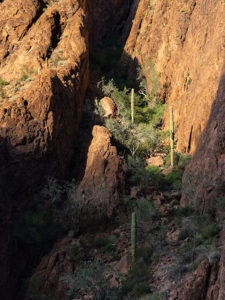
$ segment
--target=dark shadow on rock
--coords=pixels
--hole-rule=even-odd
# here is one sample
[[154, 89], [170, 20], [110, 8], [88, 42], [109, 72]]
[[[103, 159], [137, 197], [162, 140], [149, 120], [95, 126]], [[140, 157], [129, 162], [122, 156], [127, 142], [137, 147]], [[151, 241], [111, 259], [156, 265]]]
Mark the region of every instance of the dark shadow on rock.
[[219, 199], [225, 199], [225, 122], [224, 124], [225, 116], [225, 65], [224, 65], [216, 97], [212, 106], [209, 119], [205, 129], [200, 139], [195, 153], [190, 163], [186, 169], [183, 178], [183, 185], [184, 187], [182, 199], [182, 205], [193, 205], [193, 197], [197, 203], [198, 207], [201, 212], [208, 212], [214, 214], [217, 209], [218, 214], [225, 207], [219, 207], [218, 204]]
[[[91, 130], [96, 121], [87, 125], [81, 124], [78, 138], [75, 140], [77, 129], [68, 125], [71, 120], [62, 112], [68, 104], [59, 102], [54, 104], [55, 108], [54, 122], [58, 124], [59, 132], [53, 132], [53, 142], [49, 147], [49, 151], [43, 152], [37, 147], [36, 152], [26, 151], [22, 141], [22, 147], [18, 147], [11, 144], [7, 138], [0, 137], [0, 214], [1, 218], [0, 241], [1, 246], [0, 255], [0, 288], [2, 300], [23, 299], [24, 294], [23, 284], [25, 279], [31, 275], [33, 269], [39, 262], [41, 258], [52, 246], [55, 242], [55, 240], [48, 241], [48, 245], [44, 245], [44, 250], [40, 248], [36, 248], [31, 244], [25, 242], [13, 233], [20, 231], [21, 218], [23, 218], [26, 212], [35, 211], [44, 200], [40, 197], [40, 191], [46, 183], [47, 178], [53, 176], [63, 180], [75, 177], [80, 181], [84, 174], [88, 150], [92, 139]], [[113, 27], [119, 36], [121, 34], [125, 21], [128, 17], [130, 10], [131, 1], [124, 1], [128, 6], [121, 13]], [[69, 98], [73, 96], [70, 90], [59, 90], [63, 87], [59, 80], [53, 78], [58, 100], [62, 97]], [[69, 143], [69, 149], [64, 148], [68, 145], [63, 144], [65, 134], [68, 135], [67, 128], [74, 137], [73, 143]], [[102, 95], [100, 89], [95, 85], [95, 92], [88, 90], [92, 94], [87, 96], [92, 97], [94, 93], [100, 97]], [[71, 112], [75, 120], [79, 119], [79, 114], [80, 106], [77, 113]], [[105, 33], [104, 30], [101, 34], [101, 39], [107, 36], [110, 38], [110, 32]], [[125, 39], [120, 46], [120, 52], [118, 58], [120, 58], [122, 48], [125, 42]], [[128, 35], [132, 25], [132, 21], [126, 30]], [[110, 12], [110, 18], [103, 21], [107, 23], [114, 15]], [[29, 104], [29, 99], [24, 99], [24, 105]], [[72, 162], [71, 164], [71, 155], [72, 147], [74, 147]], [[135, 7], [133, 7], [133, 19], [135, 16]], [[81, 95], [80, 87], [76, 92]], [[66, 168], [62, 168], [65, 160]], [[94, 1], [88, 4], [94, 5]], [[16, 132], [15, 130], [14, 134], [16, 139]], [[24, 143], [28, 142], [25, 138]], [[59, 160], [62, 158], [63, 162]], [[68, 151], [70, 152], [69, 158]]]

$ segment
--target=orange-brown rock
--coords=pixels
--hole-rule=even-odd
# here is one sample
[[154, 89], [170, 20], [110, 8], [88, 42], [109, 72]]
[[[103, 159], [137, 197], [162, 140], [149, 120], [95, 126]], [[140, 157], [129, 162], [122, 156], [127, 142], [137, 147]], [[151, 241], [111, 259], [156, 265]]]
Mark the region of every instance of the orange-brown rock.
[[[175, 134], [178, 151], [194, 153], [200, 136], [206, 126], [217, 90], [220, 78], [220, 74], [225, 56], [224, 39], [225, 28], [224, 23], [225, 16], [224, 3], [221, 1], [207, 0], [197, 1], [193, 0], [189, 1], [154, 1], [142, 0], [138, 2], [137, 11], [130, 34], [126, 42], [124, 50], [123, 61], [135, 61], [141, 65], [143, 73], [147, 80], [149, 91], [153, 90], [157, 93], [159, 80], [161, 84], [161, 99], [166, 102], [167, 106], [165, 117], [165, 128], [169, 128], [169, 107], [173, 106], [174, 110]], [[137, 5], [135, 0], [133, 6]]]
[[38, 0], [27, 0], [26, 2], [22, 0], [12, 1], [6, 0], [2, 2], [4, 3], [0, 3], [0, 8], [1, 12], [0, 19], [0, 66], [4, 62], [3, 60], [20, 46], [22, 42], [24, 36], [35, 21], [41, 14], [43, 9], [43, 3]]
[[53, 297], [58, 300], [63, 299], [61, 300], [68, 299], [66, 295], [67, 285], [61, 279], [61, 277], [74, 271], [75, 266], [72, 259], [72, 251], [74, 244], [73, 239], [67, 237], [62, 240], [55, 244], [55, 245], [49, 254], [44, 257], [41, 261], [30, 280], [29, 286], [26, 295], [25, 300], [34, 300], [38, 295], [41, 297]]
[[109, 97], [105, 97], [103, 98], [99, 101], [99, 102], [102, 107], [103, 108], [105, 113], [104, 116], [106, 118], [115, 118], [116, 116], [116, 108], [117, 110], [115, 102]]
[[225, 296], [225, 276], [224, 278], [225, 270], [224, 260], [225, 258], [225, 250], [224, 243], [225, 231], [223, 230], [221, 234], [220, 240], [221, 248], [220, 246], [221, 254], [220, 259], [216, 258], [209, 263], [208, 259], [206, 259], [199, 265], [197, 269], [193, 274], [189, 275], [189, 278], [184, 281], [178, 289], [171, 292], [171, 296], [168, 300], [223, 300]]
[[204, 300], [206, 299], [207, 287], [207, 282], [209, 274], [210, 266], [209, 262], [206, 258], [199, 266], [195, 272], [191, 275], [189, 279], [184, 282], [179, 290], [175, 293], [176, 295], [170, 297], [169, 300]]
[[93, 138], [89, 148], [88, 153], [85, 174], [81, 183], [80, 186], [89, 196], [89, 204], [93, 206], [99, 212], [100, 216], [106, 217], [111, 217], [113, 214], [120, 201], [120, 194], [124, 189], [124, 163], [122, 158], [118, 155], [116, 147], [111, 145], [111, 138], [112, 136], [106, 127], [96, 125], [93, 128], [92, 134]]
[[153, 156], [147, 159], [146, 161], [148, 165], [148, 166], [152, 166], [151, 165], [160, 167], [163, 166], [164, 162], [162, 156], [158, 155], [159, 156]]
[[218, 206], [218, 199], [225, 196], [225, 189], [224, 191], [225, 183], [225, 122], [224, 124], [225, 116], [225, 67], [222, 73], [216, 98], [213, 104], [209, 120], [205, 130], [201, 137], [198, 147], [192, 160], [186, 169], [183, 178], [183, 193], [181, 201], [181, 205], [191, 205], [195, 204], [200, 211], [208, 211], [212, 213], [216, 211], [216, 209], [221, 210]]
[[88, 41], [86, 0], [54, 1], [11, 1], [5, 0], [0, 6], [0, 77], [9, 82], [1, 96], [0, 117], [0, 190], [1, 223], [0, 244], [5, 246], [0, 249], [0, 281], [1, 299], [11, 299], [21, 284], [21, 275], [29, 264], [29, 260], [35, 253], [28, 255], [21, 250], [25, 248], [30, 251], [25, 245], [18, 243], [16, 248], [13, 233], [22, 213], [30, 203], [34, 203], [34, 194], [40, 189], [39, 185], [47, 176], [57, 176], [62, 178], [66, 175], [73, 153], [73, 147], [81, 118], [82, 104], [88, 83], [89, 72]]

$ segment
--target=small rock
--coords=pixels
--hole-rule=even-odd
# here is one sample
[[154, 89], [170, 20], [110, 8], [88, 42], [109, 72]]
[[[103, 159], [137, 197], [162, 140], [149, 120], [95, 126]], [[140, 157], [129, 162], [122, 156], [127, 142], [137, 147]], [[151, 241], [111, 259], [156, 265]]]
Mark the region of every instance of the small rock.
[[128, 255], [124, 255], [120, 260], [116, 266], [116, 269], [121, 273], [126, 274], [128, 271], [130, 267], [130, 257]]
[[162, 172], [165, 176], [172, 172], [173, 171], [173, 167], [171, 166], [167, 168], [162, 171]]
[[147, 158], [147, 162], [148, 166], [156, 166], [160, 167], [163, 166], [164, 163], [163, 160], [162, 156], [156, 156], [152, 157], [151, 156], [148, 160]]
[[107, 118], [115, 118], [116, 116], [116, 112], [117, 108], [116, 105], [112, 99], [108, 97], [105, 97], [101, 99], [99, 103], [100, 103], [100, 104], [104, 110], [105, 112], [104, 117]]

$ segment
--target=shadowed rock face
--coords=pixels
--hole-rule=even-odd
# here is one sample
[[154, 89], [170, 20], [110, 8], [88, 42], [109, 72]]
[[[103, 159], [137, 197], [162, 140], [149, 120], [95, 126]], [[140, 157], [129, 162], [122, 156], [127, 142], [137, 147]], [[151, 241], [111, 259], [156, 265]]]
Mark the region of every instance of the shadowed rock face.
[[215, 100], [213, 104], [209, 120], [204, 132], [202, 135], [194, 156], [191, 162], [186, 169], [183, 178], [183, 184], [184, 188], [182, 200], [182, 205], [191, 205], [196, 204], [201, 211], [208, 211], [212, 213], [215, 212], [218, 198], [225, 196], [225, 122], [224, 124], [225, 116], [225, 67], [222, 72], [220, 82]]
[[[0, 249], [0, 262], [1, 266], [0, 275], [1, 280], [0, 287], [2, 299], [11, 299], [17, 287], [18, 279], [26, 266], [18, 265], [12, 261], [19, 262], [24, 255], [22, 247], [15, 249], [12, 234], [16, 216], [21, 214], [27, 203], [33, 202], [33, 195], [38, 191], [40, 183], [49, 176], [54, 176], [64, 179], [68, 173], [81, 117], [82, 105], [89, 79], [89, 39], [95, 44], [112, 30], [120, 27], [125, 16], [129, 10], [129, 6], [124, 6], [125, 1], [99, 1], [74, 0], [62, 1], [40, 0], [17, 1], [4, 0], [0, 5], [1, 12], [0, 21], [0, 78], [9, 83], [0, 96], [0, 150], [0, 186], [2, 227], [5, 231], [0, 233], [1, 244], [5, 246]], [[110, 173], [109, 168], [120, 168], [120, 158], [116, 163], [117, 155], [116, 150], [107, 139], [109, 150], [109, 166], [102, 170]], [[107, 182], [110, 186], [112, 194], [112, 202], [118, 204], [118, 197], [116, 183], [111, 176], [112, 182]], [[100, 14], [106, 17], [99, 18]], [[116, 165], [111, 165], [112, 160]], [[111, 213], [114, 209], [113, 203]]]
[[[89, 49], [88, 34], [93, 46], [115, 29], [119, 31], [123, 29], [122, 41], [126, 43], [124, 50], [124, 57], [130, 57], [141, 65], [150, 90], [155, 86], [152, 77], [160, 73], [161, 91], [161, 98], [170, 106], [174, 107], [176, 133], [177, 150], [194, 153], [200, 135], [204, 131], [192, 162], [187, 169], [184, 178], [183, 205], [191, 205], [197, 202], [202, 210], [214, 211], [217, 197], [225, 194], [225, 150], [224, 108], [225, 82], [224, 72], [220, 75], [224, 58], [224, 9], [222, 1], [206, 0], [198, 1], [154, 1], [142, 0], [138, 1], [116, 0], [71, 0], [55, 2], [48, 0], [0, 0], [0, 77], [9, 83], [0, 106], [0, 210], [1, 223], [0, 242], [0, 283], [1, 299], [12, 299], [21, 284], [19, 280], [24, 274], [26, 268], [20, 258], [25, 257], [26, 264], [32, 264], [33, 253], [29, 253], [29, 249], [19, 245], [12, 235], [12, 227], [18, 220], [14, 217], [23, 213], [24, 208], [38, 188], [44, 177], [53, 176], [64, 178], [69, 168], [81, 116], [82, 104], [89, 79]], [[119, 193], [124, 189], [124, 178], [123, 161], [117, 154], [116, 148], [111, 145], [111, 135], [104, 127], [96, 126], [93, 130], [93, 139], [89, 149], [85, 175], [80, 186], [97, 196], [92, 199], [94, 205], [107, 210], [107, 216], [111, 218], [119, 203]], [[224, 300], [224, 255], [222, 250], [222, 258], [219, 266], [211, 267], [205, 261], [182, 290], [178, 292], [175, 299], [185, 300], [184, 296], [199, 295], [199, 300], [205, 294], [211, 300]], [[56, 245], [49, 257], [52, 261], [45, 260], [44, 268], [50, 267], [45, 289], [56, 282], [62, 272], [70, 272], [73, 268], [72, 264], [63, 265], [64, 251], [59, 256], [54, 249], [63, 247], [69, 242], [65, 240]], [[106, 202], [98, 203], [102, 196], [102, 190], [96, 190], [96, 185], [106, 191]], [[57, 292], [60, 298], [64, 293], [64, 287], [59, 284]], [[131, 6], [128, 23], [122, 26]], [[168, 128], [168, 110], [165, 115], [165, 128]], [[188, 292], [194, 286], [193, 294]], [[199, 294], [199, 287], [205, 292]], [[157, 62], [154, 67], [154, 58]]]
[[223, 300], [225, 296], [225, 281], [224, 277], [225, 267], [224, 265], [225, 253], [224, 241], [225, 233], [224, 229], [221, 233], [221, 256], [219, 261], [215, 261], [210, 264], [207, 258], [200, 264], [195, 272], [189, 276], [189, 278], [182, 283], [182, 284], [177, 290], [175, 289], [169, 300], [193, 300], [191, 299], [200, 300]]

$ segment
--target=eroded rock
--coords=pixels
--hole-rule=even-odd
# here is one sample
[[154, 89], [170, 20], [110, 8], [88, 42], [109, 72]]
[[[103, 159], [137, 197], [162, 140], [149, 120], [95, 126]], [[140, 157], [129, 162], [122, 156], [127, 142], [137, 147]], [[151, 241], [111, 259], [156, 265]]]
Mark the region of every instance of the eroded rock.
[[92, 195], [88, 198], [90, 201], [90, 205], [92, 205], [104, 215], [111, 217], [113, 214], [120, 201], [120, 195], [124, 190], [124, 173], [125, 175], [124, 166], [124, 160], [118, 155], [116, 147], [111, 145], [111, 133], [105, 127], [95, 125], [92, 131], [93, 138], [89, 148], [88, 153], [85, 174], [79, 187], [88, 195]]

